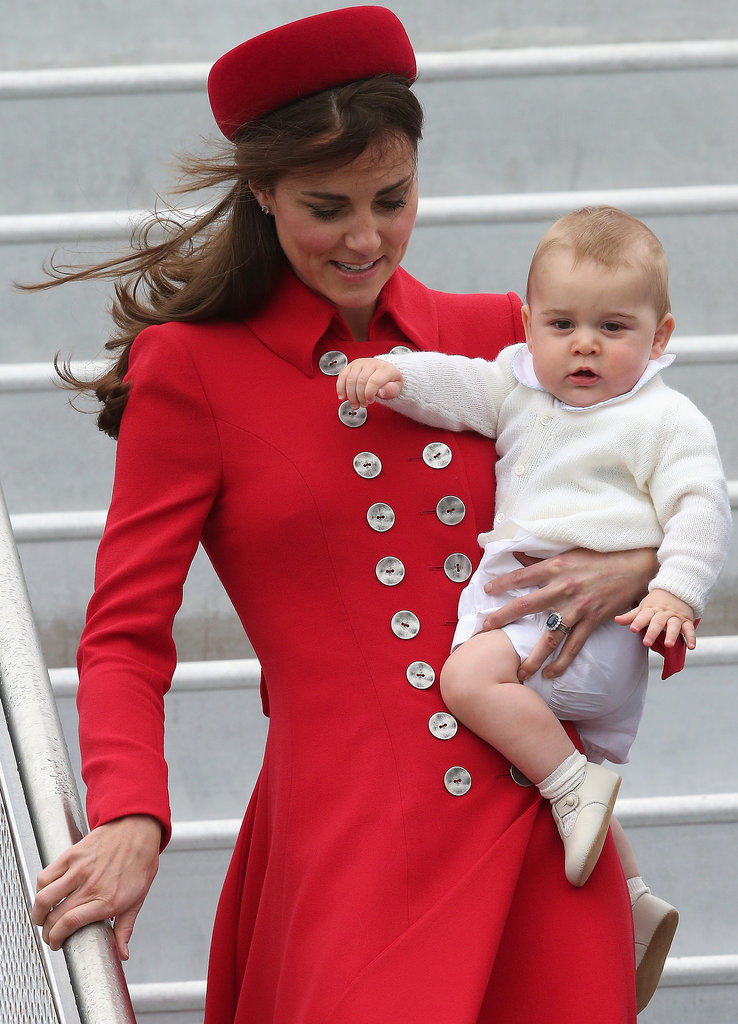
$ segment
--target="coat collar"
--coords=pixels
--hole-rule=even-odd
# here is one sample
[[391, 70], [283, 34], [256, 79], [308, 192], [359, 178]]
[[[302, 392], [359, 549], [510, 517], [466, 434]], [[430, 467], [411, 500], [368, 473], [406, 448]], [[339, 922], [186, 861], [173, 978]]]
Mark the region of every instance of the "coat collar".
[[[333, 305], [305, 285], [289, 270], [285, 270], [281, 275], [269, 300], [262, 308], [246, 320], [246, 325], [264, 345], [308, 376], [314, 375], [313, 355], [316, 347], [330, 330], [332, 343], [352, 340], [346, 323]], [[383, 288], [370, 326], [368, 346], [380, 345], [387, 340], [399, 341], [398, 332], [421, 350], [437, 350], [439, 345], [437, 312], [430, 291], [399, 267]]]

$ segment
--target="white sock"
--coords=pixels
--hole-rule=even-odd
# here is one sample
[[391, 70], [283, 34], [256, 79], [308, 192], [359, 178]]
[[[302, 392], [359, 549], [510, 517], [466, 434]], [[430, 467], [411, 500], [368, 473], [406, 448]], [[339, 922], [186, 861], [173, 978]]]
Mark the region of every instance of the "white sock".
[[542, 796], [554, 803], [575, 789], [583, 781], [586, 771], [587, 759], [585, 755], [576, 751], [570, 755], [548, 776], [539, 783], [537, 787]]
[[633, 906], [639, 897], [645, 893], [650, 893], [650, 889], [645, 884], [641, 876], [635, 876], [626, 880], [631, 902], [631, 906]]

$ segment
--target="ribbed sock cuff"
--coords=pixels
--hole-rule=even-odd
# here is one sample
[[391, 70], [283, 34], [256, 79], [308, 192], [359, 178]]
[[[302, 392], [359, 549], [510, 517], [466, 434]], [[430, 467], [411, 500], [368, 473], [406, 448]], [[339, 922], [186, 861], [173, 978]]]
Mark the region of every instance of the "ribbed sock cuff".
[[649, 893], [650, 889], [646, 886], [641, 876], [634, 876], [626, 880], [631, 902], [631, 906], [633, 906], [638, 898], [645, 893]]
[[542, 796], [554, 803], [573, 790], [581, 783], [585, 776], [587, 760], [585, 755], [577, 751], [570, 755], [548, 776], [537, 786]]

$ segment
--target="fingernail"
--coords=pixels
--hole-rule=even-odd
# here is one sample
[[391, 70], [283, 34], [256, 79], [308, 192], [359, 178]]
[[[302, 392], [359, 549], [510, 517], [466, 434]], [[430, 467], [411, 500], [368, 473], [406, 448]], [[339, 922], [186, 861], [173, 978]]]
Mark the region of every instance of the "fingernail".
[[517, 675], [517, 677], [520, 682], [524, 682], [528, 677], [528, 673], [524, 671], [519, 671]]

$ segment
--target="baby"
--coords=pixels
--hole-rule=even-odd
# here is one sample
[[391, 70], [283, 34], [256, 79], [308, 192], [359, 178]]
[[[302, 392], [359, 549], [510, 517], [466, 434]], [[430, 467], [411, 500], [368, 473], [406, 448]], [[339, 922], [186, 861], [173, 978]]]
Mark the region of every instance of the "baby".
[[[338, 396], [356, 407], [384, 399], [394, 409], [432, 426], [477, 432], [497, 440], [496, 509], [492, 530], [479, 536], [484, 556], [461, 597], [452, 652], [440, 675], [441, 694], [451, 713], [510, 760], [550, 801], [564, 847], [566, 878], [579, 887], [587, 881], [603, 847], [621, 779], [600, 762], [624, 763], [634, 739], [645, 702], [648, 649], [663, 632], [666, 649], [682, 642], [695, 647], [695, 625], [725, 560], [731, 523], [727, 491], [712, 426], [687, 398], [664, 385], [659, 372], [674, 359], [663, 354], [674, 327], [668, 295], [668, 268], [661, 244], [644, 224], [619, 210], [605, 207], [575, 211], [553, 225], [539, 243], [531, 264], [522, 315], [527, 343], [505, 349], [494, 362], [425, 351], [350, 362], [337, 379]], [[544, 558], [574, 547], [604, 550], [657, 547], [660, 568], [641, 604], [594, 631], [570, 667], [554, 680], [537, 671], [520, 686], [519, 669], [544, 629], [568, 633], [559, 613], [532, 615], [496, 630], [484, 631], [484, 620], [512, 595], [489, 597], [484, 584], [519, 565], [513, 552]], [[622, 829], [613, 821], [613, 831], [634, 907], [639, 1011], [655, 990], [678, 920], [677, 911], [647, 890]], [[575, 723], [585, 752], [580, 754], [559, 720]]]

